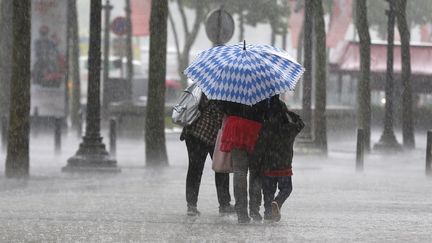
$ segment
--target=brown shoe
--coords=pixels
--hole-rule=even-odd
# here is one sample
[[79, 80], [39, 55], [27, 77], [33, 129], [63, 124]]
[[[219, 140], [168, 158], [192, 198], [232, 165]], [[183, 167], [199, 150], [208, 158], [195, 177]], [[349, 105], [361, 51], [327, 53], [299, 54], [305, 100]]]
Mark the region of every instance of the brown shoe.
[[275, 222], [279, 222], [281, 218], [280, 209], [276, 201], [274, 201], [271, 203], [272, 213], [272, 217]]

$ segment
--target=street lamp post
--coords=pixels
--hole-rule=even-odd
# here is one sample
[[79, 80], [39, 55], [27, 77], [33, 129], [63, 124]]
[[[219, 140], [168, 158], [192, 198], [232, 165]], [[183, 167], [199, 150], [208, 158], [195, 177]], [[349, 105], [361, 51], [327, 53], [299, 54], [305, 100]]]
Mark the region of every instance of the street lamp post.
[[[110, 13], [113, 7], [110, 3], [110, 1], [106, 0], [106, 4], [103, 7], [105, 16], [104, 31], [104, 44], [103, 57], [104, 55], [103, 62], [103, 86], [105, 91], [106, 91], [108, 87], [107, 87], [109, 75], [109, 66], [110, 46]], [[107, 102], [103, 101], [104, 106], [104, 110], [106, 111], [107, 107], [106, 108]], [[103, 97], [104, 99], [107, 97]]]
[[108, 171], [109, 172], [119, 172], [120, 170], [115, 159], [111, 157], [105, 148], [100, 133], [100, 81], [101, 59], [101, 15], [102, 7], [101, 0], [91, 0], [90, 19], [89, 63], [87, 108], [86, 125], [86, 132], [83, 141], [80, 145], [78, 150], [74, 156], [68, 159], [67, 164], [62, 170], [66, 172]]
[[397, 141], [393, 129], [393, 101], [394, 97], [393, 68], [394, 31], [395, 21], [395, 11], [394, 0], [387, 0], [389, 4], [389, 10], [385, 11], [388, 17], [388, 32], [387, 61], [386, 83], [385, 92], [386, 97], [385, 108], [384, 126], [384, 130], [379, 142], [373, 147], [378, 150], [401, 150], [401, 146]]
[[130, 0], [126, 0], [125, 8], [127, 25], [126, 41], [126, 45], [127, 65], [126, 64], [127, 72], [126, 78], [128, 85], [127, 95], [126, 99], [129, 101], [133, 100], [132, 99], [132, 90], [133, 68], [133, 64], [132, 62], [133, 58], [132, 37], [132, 28], [131, 15], [131, 11]]

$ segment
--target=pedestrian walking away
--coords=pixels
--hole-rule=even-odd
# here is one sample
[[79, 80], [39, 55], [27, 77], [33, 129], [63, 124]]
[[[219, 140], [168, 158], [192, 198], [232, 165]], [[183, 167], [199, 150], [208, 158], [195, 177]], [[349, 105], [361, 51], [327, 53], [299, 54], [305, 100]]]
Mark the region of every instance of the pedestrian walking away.
[[[226, 152], [231, 152], [234, 172], [234, 187], [235, 207], [239, 223], [248, 223], [251, 217], [256, 221], [261, 221], [262, 217], [259, 212], [262, 197], [260, 175], [258, 169], [249, 163], [250, 155], [254, 149], [256, 140], [261, 127], [264, 110], [261, 110], [264, 106], [262, 102], [255, 105], [251, 106], [230, 102], [221, 102], [222, 109], [227, 116], [221, 140], [221, 145], [220, 150]], [[248, 187], [247, 181], [248, 171], [249, 173], [249, 215], [247, 210], [248, 202]]]
[[[198, 216], [200, 213], [197, 207], [198, 197], [202, 174], [208, 153], [212, 159], [213, 156], [214, 146], [216, 140], [217, 132], [221, 126], [223, 114], [215, 102], [216, 101], [209, 101], [204, 94], [201, 97], [199, 106], [200, 116], [190, 125], [184, 127], [179, 140], [185, 140], [188, 153], [189, 161], [188, 170], [186, 180], [186, 189], [187, 215], [192, 216]], [[229, 173], [215, 173], [215, 180], [216, 188], [219, 205], [219, 213], [222, 215], [234, 213], [234, 207], [230, 204], [231, 198], [229, 190]]]
[[[263, 175], [262, 180], [262, 187], [264, 198], [264, 220], [280, 221], [281, 217], [280, 210], [285, 201], [290, 195], [292, 191], [292, 170], [293, 148], [295, 138], [303, 128], [304, 124], [298, 115], [288, 110], [285, 104], [280, 100], [278, 96], [273, 96], [268, 103], [269, 108], [265, 116], [262, 128], [259, 135], [254, 152], [251, 159], [253, 166], [259, 169]], [[278, 193], [275, 197], [276, 189], [280, 189]]]
[[246, 41], [234, 45], [218, 46], [202, 52], [184, 71], [185, 75], [196, 83], [210, 100], [219, 100], [223, 111], [227, 116], [222, 133], [220, 151], [225, 152], [231, 152], [234, 172], [234, 187], [235, 207], [239, 223], [246, 223], [250, 221], [249, 215], [247, 211], [248, 196], [247, 187], [247, 174], [250, 173], [249, 192], [250, 196], [249, 209], [252, 217], [257, 220], [262, 220], [258, 210], [261, 202], [261, 186], [259, 174], [250, 162], [250, 156], [254, 149], [262, 123], [266, 99], [289, 90], [293, 90], [304, 71], [303, 67], [298, 63], [284, 50], [267, 45], [246, 45]]

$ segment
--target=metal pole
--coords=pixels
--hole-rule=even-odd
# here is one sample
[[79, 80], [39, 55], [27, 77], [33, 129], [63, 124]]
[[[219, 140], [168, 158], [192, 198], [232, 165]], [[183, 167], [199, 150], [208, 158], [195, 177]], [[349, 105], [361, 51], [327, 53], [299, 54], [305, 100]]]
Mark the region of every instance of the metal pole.
[[81, 109], [78, 113], [78, 117], [77, 130], [77, 134], [78, 138], [81, 138], [82, 136], [83, 119], [83, 113]]
[[384, 133], [388, 135], [393, 134], [393, 101], [394, 85], [393, 81], [394, 81], [393, 77], [394, 49], [394, 32], [395, 20], [394, 5], [392, 0], [388, 0], [390, 9], [387, 11], [388, 19], [388, 37], [387, 60], [386, 87], [385, 93], [386, 97], [385, 114]]
[[62, 169], [63, 171], [72, 172], [88, 172], [92, 170], [96, 171], [113, 172], [118, 172], [122, 171], [117, 166], [117, 161], [109, 155], [102, 140], [100, 132], [100, 83], [101, 61], [101, 15], [102, 7], [101, 0], [90, 0], [90, 30], [89, 53], [88, 65], [89, 65], [87, 102], [86, 117], [86, 129], [83, 141], [80, 145], [78, 150], [74, 156], [68, 159], [67, 166]]
[[39, 116], [38, 108], [36, 105], [33, 110], [33, 116], [31, 118], [31, 124], [30, 122], [31, 127], [31, 131], [32, 133], [35, 137], [39, 135], [39, 129], [41, 129], [41, 120]]
[[[127, 60], [127, 66], [126, 64], [127, 70], [127, 76], [126, 74], [127, 80], [128, 89], [127, 92], [127, 100], [132, 100], [132, 89], [133, 69], [132, 60], [133, 60], [132, 39], [132, 30], [131, 15], [131, 11], [130, 0], [126, 0], [126, 8], [125, 6], [127, 25], [126, 44], [127, 50], [126, 49]], [[123, 62], [122, 65], [123, 67]]]
[[386, 100], [385, 107], [384, 130], [379, 142], [374, 148], [380, 149], [387, 150], [400, 150], [401, 148], [395, 137], [393, 127], [393, 114], [394, 84], [393, 74], [394, 44], [395, 9], [394, 3], [395, 4], [394, 0], [387, 0], [389, 4], [389, 10], [385, 11], [388, 17], [388, 35], [387, 58], [387, 64], [386, 81], [385, 94]]
[[81, 106], [80, 100], [81, 96], [80, 70], [79, 57], [80, 57], [79, 42], [78, 20], [76, 2], [78, 0], [71, 0], [69, 6], [70, 10], [70, 32], [71, 44], [70, 49], [71, 47], [71, 53], [69, 61], [71, 62], [71, 69], [72, 69], [70, 73], [72, 77], [73, 81], [72, 96], [72, 105], [71, 112], [72, 124], [74, 128], [78, 128], [77, 127], [80, 121], [79, 114]]
[[[104, 34], [104, 39], [103, 60], [103, 75], [102, 79], [103, 83], [103, 94], [107, 94], [107, 86], [109, 75], [109, 67], [110, 45], [110, 13], [113, 7], [114, 6], [110, 5], [110, 1], [106, 0], [106, 3], [103, 7], [105, 15]], [[103, 105], [104, 109], [106, 109], [108, 104], [107, 105], [106, 98], [108, 97], [103, 97]]]
[[362, 129], [357, 129], [357, 142], [356, 161], [356, 170], [360, 172], [361, 171], [363, 171], [364, 167], [364, 130]]
[[116, 141], [117, 135], [116, 131], [117, 125], [116, 121], [113, 117], [111, 120], [110, 118], [110, 132], [109, 136], [110, 140], [110, 152], [111, 156], [115, 156], [116, 154]]
[[60, 118], [55, 118], [54, 131], [54, 139], [55, 149], [55, 153], [58, 154], [61, 152], [61, 133], [62, 119]]
[[2, 151], [5, 151], [7, 147], [7, 143], [8, 129], [8, 121], [7, 116], [3, 115], [2, 118], [2, 124], [1, 129], [2, 135], [1, 139], [2, 143]]
[[432, 130], [431, 130], [427, 132], [427, 138], [426, 155], [426, 175], [431, 176], [432, 174]]

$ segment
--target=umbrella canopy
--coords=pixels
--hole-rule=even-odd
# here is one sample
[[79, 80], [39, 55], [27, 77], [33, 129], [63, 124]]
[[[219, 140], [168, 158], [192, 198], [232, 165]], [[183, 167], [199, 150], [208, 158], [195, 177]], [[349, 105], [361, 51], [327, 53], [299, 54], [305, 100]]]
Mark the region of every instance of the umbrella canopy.
[[247, 45], [243, 43], [232, 45], [218, 46], [202, 52], [198, 56], [185, 70], [184, 74], [195, 82], [202, 90], [209, 99], [229, 101], [248, 105], [252, 105], [271, 96], [285, 92], [289, 90], [293, 90], [297, 82], [304, 72], [304, 68], [298, 63], [284, 50], [268, 45]]

